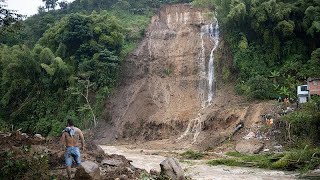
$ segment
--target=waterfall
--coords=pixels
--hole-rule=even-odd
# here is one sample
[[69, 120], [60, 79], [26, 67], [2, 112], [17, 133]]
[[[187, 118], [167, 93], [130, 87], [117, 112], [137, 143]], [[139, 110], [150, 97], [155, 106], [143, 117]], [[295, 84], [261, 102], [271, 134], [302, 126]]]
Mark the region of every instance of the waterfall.
[[203, 122], [201, 118], [203, 117], [201, 115], [200, 112], [196, 118], [191, 120], [188, 125], [187, 128], [183, 134], [177, 139], [178, 141], [182, 139], [188, 135], [188, 134], [193, 133], [194, 133], [193, 138], [192, 144], [193, 143], [195, 143], [197, 138], [201, 131]]
[[208, 100], [207, 98], [208, 105], [211, 105], [211, 102], [213, 98], [215, 89], [215, 82], [214, 65], [214, 53], [219, 43], [219, 25], [217, 20], [216, 19], [215, 26], [214, 28], [212, 23], [209, 27], [209, 31], [210, 37], [213, 41], [214, 45], [212, 51], [211, 49], [210, 57], [208, 65]]
[[[201, 49], [200, 53], [199, 70], [200, 81], [199, 82], [199, 94], [201, 103], [201, 107], [204, 108], [210, 105], [211, 105], [212, 100], [215, 93], [215, 85], [214, 64], [214, 53], [218, 46], [219, 42], [219, 25], [217, 19], [214, 24], [203, 25], [201, 28], [200, 39], [201, 37]], [[204, 39], [203, 39], [205, 35], [210, 38], [210, 42], [211, 40], [213, 44], [213, 47], [210, 52], [209, 60], [207, 66], [207, 72], [206, 69], [206, 63], [205, 54]]]
[[[219, 24], [216, 17], [214, 23], [202, 26], [200, 34], [201, 44], [200, 56], [199, 61], [199, 95], [202, 109], [203, 109], [211, 105], [215, 92], [216, 81], [214, 71], [214, 54], [219, 44]], [[205, 120], [205, 115], [199, 113], [197, 117], [189, 121], [186, 131], [176, 140], [180, 140], [190, 134], [193, 134], [193, 139], [192, 143], [195, 143], [202, 129], [203, 124]], [[209, 60], [207, 66], [207, 72], [206, 69], [206, 63], [205, 46], [204, 37], [208, 37], [213, 44], [213, 46], [210, 52]], [[202, 15], [200, 19], [202, 23]]]

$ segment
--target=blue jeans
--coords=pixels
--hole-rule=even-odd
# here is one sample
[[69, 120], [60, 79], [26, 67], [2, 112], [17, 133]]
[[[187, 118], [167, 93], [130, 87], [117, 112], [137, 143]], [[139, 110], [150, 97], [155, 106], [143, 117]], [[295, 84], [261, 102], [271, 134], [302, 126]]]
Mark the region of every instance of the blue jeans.
[[78, 167], [81, 163], [81, 160], [79, 147], [75, 146], [67, 146], [66, 149], [65, 154], [64, 154], [66, 166], [71, 166], [72, 164], [72, 158], [74, 159]]

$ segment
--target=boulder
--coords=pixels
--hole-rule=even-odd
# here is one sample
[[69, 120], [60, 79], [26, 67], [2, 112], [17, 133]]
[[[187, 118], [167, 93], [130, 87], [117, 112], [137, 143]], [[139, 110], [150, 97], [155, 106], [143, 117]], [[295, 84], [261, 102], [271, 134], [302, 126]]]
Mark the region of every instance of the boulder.
[[42, 140], [43, 139], [45, 138], [41, 136], [43, 135], [39, 134], [35, 134], [34, 137]]
[[168, 158], [167, 158], [163, 161], [160, 163], [161, 173], [159, 173], [163, 176], [166, 176], [171, 179], [176, 180], [185, 180], [184, 173], [183, 169], [181, 167], [176, 159], [170, 157]]
[[106, 159], [101, 162], [102, 165], [117, 166], [122, 166], [125, 164], [121, 161], [116, 159]]
[[150, 171], [150, 175], [155, 176], [159, 176], [161, 174], [155, 169], [151, 169]]
[[80, 180], [99, 180], [101, 179], [100, 175], [100, 171], [99, 166], [95, 163], [91, 161], [84, 161], [86, 162], [82, 162], [81, 165], [77, 170], [75, 174], [75, 179]]
[[263, 149], [264, 145], [263, 143], [256, 139], [252, 139], [248, 140], [243, 140], [239, 142], [236, 146], [236, 148], [235, 148], [237, 152], [243, 153], [256, 154], [258, 153]]
[[254, 132], [250, 132], [250, 133], [243, 137], [243, 139], [247, 139], [246, 140], [250, 139], [254, 139], [256, 135]]

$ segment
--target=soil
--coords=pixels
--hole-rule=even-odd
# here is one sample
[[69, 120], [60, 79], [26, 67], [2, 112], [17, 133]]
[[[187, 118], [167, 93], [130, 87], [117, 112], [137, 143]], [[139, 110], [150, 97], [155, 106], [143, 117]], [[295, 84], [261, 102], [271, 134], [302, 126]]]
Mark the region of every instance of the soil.
[[[4, 167], [8, 161], [7, 156], [8, 153], [13, 154], [10, 157], [11, 164], [18, 160], [25, 159], [32, 159], [37, 155], [46, 155], [48, 158], [48, 162], [50, 175], [44, 173], [41, 175], [41, 179], [49, 179], [48, 175], [57, 179], [67, 179], [67, 176], [64, 165], [64, 151], [59, 142], [59, 138], [46, 138], [40, 137], [40, 138], [20, 133], [19, 131], [12, 133], [0, 133], [0, 167]], [[89, 134], [85, 134], [86, 140], [86, 150], [81, 152], [82, 161], [86, 161], [89, 160], [94, 162], [99, 165], [101, 172], [102, 179], [113, 180], [124, 175], [130, 179], [138, 179], [142, 173], [147, 173], [143, 170], [130, 165], [131, 161], [127, 160], [124, 156], [115, 154], [111, 155], [105, 154], [103, 150], [92, 141]], [[36, 168], [38, 172], [46, 172], [45, 167], [37, 167], [37, 164], [31, 163], [28, 167], [30, 170], [23, 177], [17, 177], [13, 174], [9, 175], [19, 179], [34, 179], [31, 172]], [[110, 165], [101, 163], [108, 160], [118, 162], [118, 165]], [[73, 167], [72, 174], [74, 175], [76, 169]]]

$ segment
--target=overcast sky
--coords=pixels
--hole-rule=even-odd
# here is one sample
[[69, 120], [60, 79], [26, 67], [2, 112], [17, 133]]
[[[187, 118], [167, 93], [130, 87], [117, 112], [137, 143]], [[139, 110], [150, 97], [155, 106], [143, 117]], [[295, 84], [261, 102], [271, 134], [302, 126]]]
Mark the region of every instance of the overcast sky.
[[[36, 14], [38, 11], [38, 7], [42, 5], [43, 7], [44, 3], [43, 4], [42, 0], [7, 0], [8, 9], [15, 10], [19, 11], [18, 12], [18, 13], [29, 16], [32, 15]], [[75, 1], [73, 0], [66, 0], [69, 2]]]

